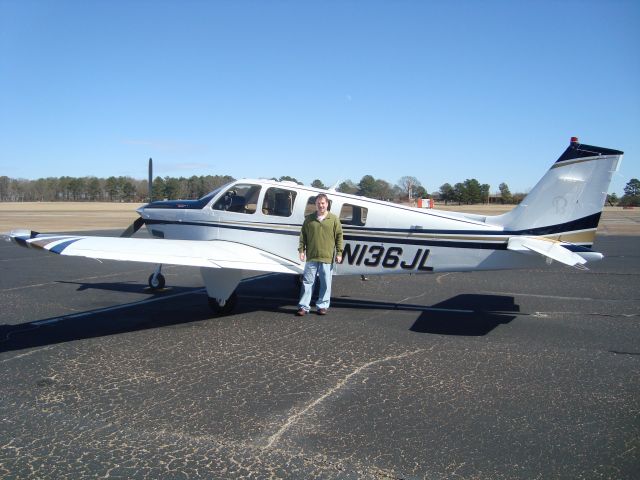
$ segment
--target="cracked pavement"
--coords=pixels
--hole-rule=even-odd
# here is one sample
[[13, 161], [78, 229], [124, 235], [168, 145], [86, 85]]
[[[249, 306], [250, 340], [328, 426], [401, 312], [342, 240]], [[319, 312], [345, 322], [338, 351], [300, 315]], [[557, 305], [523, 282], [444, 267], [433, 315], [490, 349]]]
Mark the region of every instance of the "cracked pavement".
[[39, 252], [0, 245], [0, 308], [0, 356], [2, 391], [0, 406], [0, 478], [369, 478], [373, 479], [444, 478], [636, 478], [640, 467], [640, 342], [637, 237], [605, 237], [597, 239], [608, 258], [586, 273], [561, 267], [528, 271], [381, 277], [336, 279], [330, 315], [296, 318], [296, 285], [286, 276], [270, 276], [240, 285], [240, 304], [233, 316], [212, 317], [197, 272], [187, 268], [166, 268], [168, 289], [158, 295], [146, 290], [146, 271], [140, 264], [95, 262], [44, 255]]

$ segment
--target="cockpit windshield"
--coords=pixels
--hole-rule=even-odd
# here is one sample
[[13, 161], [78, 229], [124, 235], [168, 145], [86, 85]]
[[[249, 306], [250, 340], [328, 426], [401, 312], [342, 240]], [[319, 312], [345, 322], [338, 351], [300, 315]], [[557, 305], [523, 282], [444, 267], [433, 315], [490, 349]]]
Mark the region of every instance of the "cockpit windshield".
[[208, 193], [202, 197], [198, 199], [198, 202], [201, 202], [205, 204], [207, 203], [220, 192], [227, 189], [229, 185], [230, 185], [235, 182], [229, 182], [219, 187]]

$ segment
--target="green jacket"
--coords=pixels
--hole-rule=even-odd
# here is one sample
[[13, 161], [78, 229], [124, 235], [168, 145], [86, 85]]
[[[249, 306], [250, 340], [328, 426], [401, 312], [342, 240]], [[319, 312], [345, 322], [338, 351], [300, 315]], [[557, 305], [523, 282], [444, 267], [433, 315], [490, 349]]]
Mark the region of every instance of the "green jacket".
[[322, 222], [317, 219], [317, 215], [315, 212], [305, 217], [300, 234], [299, 247], [298, 252], [306, 252], [306, 261], [314, 261], [324, 263], [333, 263], [334, 259], [334, 254], [342, 256], [343, 246], [343, 233], [341, 224], [339, 218], [330, 211]]

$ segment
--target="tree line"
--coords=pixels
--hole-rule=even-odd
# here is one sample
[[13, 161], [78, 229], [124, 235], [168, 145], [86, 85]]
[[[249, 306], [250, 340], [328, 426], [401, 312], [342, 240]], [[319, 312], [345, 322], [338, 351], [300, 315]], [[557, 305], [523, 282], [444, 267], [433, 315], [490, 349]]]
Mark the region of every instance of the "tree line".
[[[15, 179], [3, 175], [0, 179], [0, 201], [95, 201], [118, 202], [149, 202], [148, 182], [144, 180], [140, 180], [129, 177], [110, 177], [105, 179], [93, 177], [52, 177], [33, 180]], [[357, 183], [347, 179], [336, 187], [336, 191], [378, 199], [402, 202], [412, 202], [419, 198], [426, 198], [430, 196], [417, 178], [410, 176], [401, 177], [396, 185], [381, 179], [377, 179], [370, 175], [366, 175]], [[199, 198], [216, 188], [234, 180], [232, 176], [208, 175], [210, 176], [174, 177], [156, 177], [152, 184], [153, 199], [192, 199]], [[454, 185], [445, 184], [435, 196], [446, 202], [480, 203], [485, 202], [489, 191], [489, 185], [480, 185], [477, 180], [473, 179]], [[295, 177], [283, 176], [272, 180], [289, 181], [301, 184]], [[330, 188], [317, 178], [310, 185], [319, 188]], [[513, 200], [510, 196], [508, 202]]]
[[[116, 202], [149, 202], [148, 181], [123, 176], [106, 178], [86, 177], [51, 177], [34, 180], [14, 179], [4, 176], [0, 176], [0, 201], [93, 201]], [[235, 179], [230, 176], [209, 175], [207, 176], [193, 176], [189, 178], [157, 177], [153, 180], [153, 199], [192, 199], [199, 198], [214, 189]]]
[[[83, 201], [136, 202], [140, 203], [150, 201], [147, 181], [124, 177], [110, 177], [105, 179], [93, 177], [51, 177], [34, 180], [14, 179], [0, 175], [0, 201]], [[520, 203], [525, 193], [511, 193], [507, 183], [499, 184], [499, 194], [491, 196], [489, 184], [480, 184], [475, 178], [452, 184], [444, 183], [438, 191], [429, 194], [417, 178], [410, 176], [403, 176], [393, 185], [382, 179], [377, 179], [370, 175], [366, 175], [357, 183], [347, 179], [337, 186], [336, 191], [379, 199], [400, 202], [412, 202], [419, 198], [433, 198], [440, 202], [466, 204], [489, 203], [490, 197], [496, 202], [508, 204]], [[204, 176], [180, 177], [156, 177], [153, 181], [153, 200], [166, 199], [195, 199], [203, 196], [212, 190], [236, 179], [227, 175], [208, 175]], [[610, 205], [633, 206], [640, 206], [640, 180], [633, 178], [625, 185], [623, 197], [619, 198], [615, 193], [608, 196], [607, 200]], [[319, 188], [328, 188], [319, 178], [312, 182], [311, 186]], [[303, 184], [293, 177], [283, 176], [272, 180], [285, 180]]]

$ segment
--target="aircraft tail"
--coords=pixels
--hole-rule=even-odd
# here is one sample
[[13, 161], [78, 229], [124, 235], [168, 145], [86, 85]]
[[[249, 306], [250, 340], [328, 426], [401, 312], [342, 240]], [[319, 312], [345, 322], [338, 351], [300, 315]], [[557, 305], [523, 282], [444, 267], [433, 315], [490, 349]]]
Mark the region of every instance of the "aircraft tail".
[[588, 247], [592, 245], [613, 173], [618, 169], [623, 152], [611, 149], [581, 144], [573, 137], [569, 146], [520, 204], [506, 214], [487, 218], [488, 223], [503, 226], [504, 230], [519, 236], [544, 237], [548, 239]]

